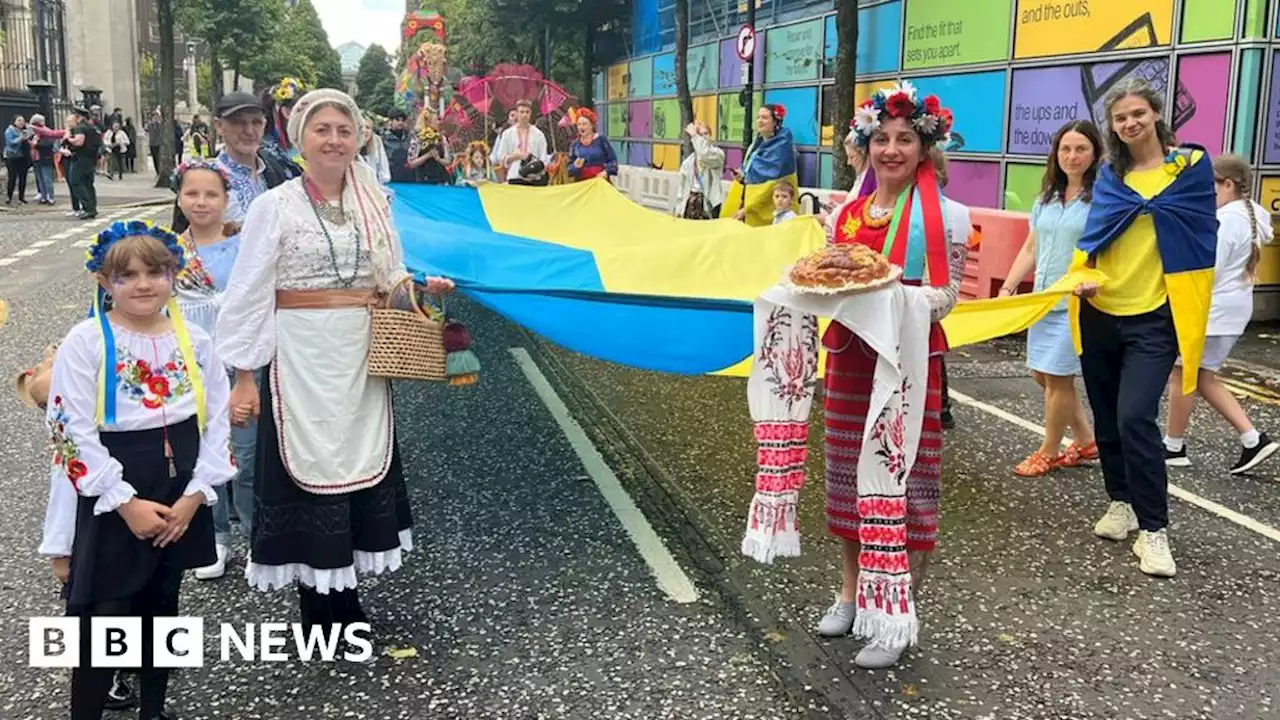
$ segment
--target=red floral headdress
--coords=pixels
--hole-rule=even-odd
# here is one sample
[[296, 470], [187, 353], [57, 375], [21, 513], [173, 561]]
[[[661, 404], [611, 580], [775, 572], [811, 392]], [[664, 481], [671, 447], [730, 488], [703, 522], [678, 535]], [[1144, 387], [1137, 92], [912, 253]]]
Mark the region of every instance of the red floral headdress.
[[948, 139], [954, 123], [952, 112], [941, 106], [940, 101], [934, 94], [919, 99], [916, 88], [909, 82], [903, 80], [902, 85], [879, 90], [857, 108], [851, 127], [855, 134], [856, 143], [861, 147], [866, 147], [874, 134], [885, 120], [899, 118], [908, 120], [926, 146], [944, 144]]
[[775, 120], [780, 125], [784, 120], [787, 112], [785, 106], [778, 104], [768, 104], [764, 106], [769, 109]]

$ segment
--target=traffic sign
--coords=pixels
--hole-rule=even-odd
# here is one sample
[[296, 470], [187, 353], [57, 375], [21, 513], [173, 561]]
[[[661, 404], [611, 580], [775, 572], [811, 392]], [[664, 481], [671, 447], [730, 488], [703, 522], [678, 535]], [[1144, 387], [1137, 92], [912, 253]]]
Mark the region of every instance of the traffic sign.
[[737, 37], [737, 53], [740, 59], [744, 61], [750, 61], [753, 59], [756, 47], [756, 32], [754, 28], [748, 25], [744, 25], [740, 30]]

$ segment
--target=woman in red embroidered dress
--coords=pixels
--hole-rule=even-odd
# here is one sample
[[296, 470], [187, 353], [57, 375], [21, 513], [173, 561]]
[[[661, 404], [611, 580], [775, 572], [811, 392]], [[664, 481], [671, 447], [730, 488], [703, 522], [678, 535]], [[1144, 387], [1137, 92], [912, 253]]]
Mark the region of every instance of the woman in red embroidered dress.
[[[885, 254], [903, 270], [903, 283], [921, 286], [930, 306], [929, 360], [923, 425], [917, 458], [906, 480], [906, 550], [913, 557], [912, 570], [917, 576], [937, 540], [942, 438], [941, 357], [947, 342], [938, 322], [955, 306], [966, 257], [966, 243], [971, 228], [967, 207], [942, 199], [928, 151], [945, 140], [953, 123], [951, 113], [933, 96], [919, 99], [909, 82], [879, 92], [858, 108], [851, 131], [858, 147], [866, 149], [877, 189], [864, 197], [851, 196], [836, 212], [828, 225], [829, 243], [841, 244], [859, 243]], [[820, 622], [819, 633], [832, 638], [850, 633], [857, 613], [859, 560], [860, 556], [857, 470], [876, 365], [876, 353], [846, 328], [833, 322], [822, 340], [828, 352], [825, 381], [825, 440], [828, 531], [843, 540], [842, 588], [839, 596]], [[905, 648], [874, 640], [858, 653], [855, 663], [864, 669], [894, 666]], [[879, 550], [902, 552], [900, 547]]]

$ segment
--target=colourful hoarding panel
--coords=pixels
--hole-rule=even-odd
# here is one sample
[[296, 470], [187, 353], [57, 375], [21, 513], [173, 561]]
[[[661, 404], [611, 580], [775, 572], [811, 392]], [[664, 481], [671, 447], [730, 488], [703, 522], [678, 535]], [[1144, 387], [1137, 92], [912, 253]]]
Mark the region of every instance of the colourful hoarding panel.
[[[717, 121], [719, 129], [717, 136], [721, 142], [742, 143], [746, 117], [745, 111], [740, 102], [740, 93], [724, 93], [719, 96]], [[763, 103], [763, 93], [755, 92], [752, 107], [757, 110]]]
[[594, 97], [598, 100], [607, 99], [606, 94], [606, 74], [604, 71], [595, 73], [594, 78]]
[[1178, 63], [1177, 77], [1180, 96], [1174, 107], [1175, 131], [1179, 139], [1203, 145], [1213, 155], [1222, 154], [1224, 146], [1227, 118], [1231, 63], [1231, 53], [1181, 56]]
[[1011, 0], [970, 0], [964, 3], [953, 0], [909, 0], [906, 7], [904, 69], [920, 69], [1005, 60], [1008, 56]]
[[814, 87], [769, 90], [765, 92], [765, 102], [771, 104], [782, 104], [786, 109], [785, 125], [791, 129], [797, 146], [815, 146], [819, 144], [820, 132], [818, 116], [818, 89]]
[[653, 117], [653, 101], [644, 101], [633, 101], [629, 103], [628, 110], [629, 118], [627, 136], [635, 138], [651, 138]]
[[726, 163], [724, 175], [726, 179], [731, 179], [733, 175], [732, 171], [741, 167], [744, 157], [744, 152], [740, 146], [734, 147], [724, 147], [726, 155]]
[[602, 104], [596, 104], [595, 109], [596, 115], [597, 117], [596, 128], [597, 133], [602, 134], [608, 137], [607, 126], [607, 107]]
[[705, 92], [717, 89], [719, 78], [719, 43], [713, 43], [690, 48], [688, 55], [688, 76], [691, 92]]
[[998, 208], [1000, 201], [1000, 166], [998, 162], [988, 162], [950, 160], [947, 164], [948, 184], [944, 191], [945, 196], [971, 207]]
[[613, 65], [609, 67], [607, 80], [608, 88], [608, 100], [626, 100], [628, 89], [627, 82], [628, 64], [624, 62]]
[[679, 139], [681, 131], [679, 101], [674, 99], [653, 100], [653, 111], [652, 134], [653, 138], [664, 140], [674, 140]]
[[718, 95], [704, 95], [693, 98], [695, 119], [707, 125], [710, 131], [712, 139], [718, 139]]
[[[897, 1], [859, 9], [859, 30], [856, 54], [856, 70], [858, 74], [877, 74], [898, 71], [902, 33], [902, 3]], [[827, 16], [824, 34], [824, 78], [834, 78], [835, 67], [838, 44], [836, 33], [835, 16]]]
[[612, 103], [608, 106], [607, 113], [607, 136], [611, 138], [619, 138], [626, 137], [628, 133], [627, 120], [627, 113], [628, 107], [626, 103]]
[[1280, 54], [1275, 54], [1273, 60], [1268, 97], [1266, 133], [1264, 140], [1263, 162], [1267, 164], [1275, 164], [1280, 163]]
[[681, 147], [677, 144], [654, 144], [652, 151], [652, 164], [659, 169], [670, 171], [678, 171], [681, 163]]
[[1015, 58], [1029, 58], [1170, 45], [1174, 0], [1017, 0], [1017, 28], [1015, 38]]
[[814, 20], [807, 22], [771, 28], [765, 35], [766, 58], [765, 65], [765, 80], [770, 83], [787, 83], [819, 79], [823, 54], [823, 20]]
[[645, 58], [632, 61], [629, 65], [629, 78], [628, 82], [629, 94], [630, 98], [641, 98], [650, 97], [653, 93], [653, 71], [652, 58]]
[[938, 96], [944, 106], [951, 109], [956, 119], [952, 138], [957, 144], [950, 149], [967, 152], [994, 153], [1001, 152], [1002, 129], [1005, 112], [1005, 70], [988, 72], [917, 78], [911, 80], [923, 95], [933, 94]]
[[643, 167], [649, 167], [651, 163], [651, 147], [650, 143], [634, 142], [628, 143], [628, 165]]
[[675, 60], [674, 54], [668, 53], [653, 57], [653, 95], [658, 96], [676, 95]]
[[835, 159], [833, 153], [822, 153], [820, 157], [819, 168], [819, 173], [820, 187], [830, 189], [832, 189], [834, 184], [834, 163]]
[[1184, 0], [1181, 24], [1181, 42], [1189, 43], [1231, 39], [1234, 35], [1235, 25], [1236, 0]]
[[[1012, 80], [1012, 96], [1009, 124], [1008, 153], [1042, 155], [1048, 152], [1053, 134], [1065, 123], [1077, 119], [1088, 119], [1105, 126], [1104, 96], [1111, 87], [1128, 78], [1146, 79], [1160, 95], [1166, 96], [1169, 60], [1168, 56], [1086, 65], [1015, 69]], [[1187, 112], [1189, 94], [1180, 86], [1170, 117], [1176, 130], [1189, 119]]]
[[1030, 212], [1041, 186], [1045, 169], [1043, 165], [1009, 164], [1006, 168], [1006, 175], [1004, 191], [1004, 208], [1012, 211]]
[[[1271, 244], [1262, 247], [1262, 254], [1258, 266], [1258, 285], [1280, 285], [1280, 245]], [[1260, 183], [1261, 202], [1271, 215], [1273, 228], [1280, 238], [1280, 177], [1263, 177]]]
[[816, 187], [818, 184], [818, 153], [814, 152], [799, 152], [798, 157], [797, 179], [801, 187]]
[[[737, 56], [736, 40], [732, 38], [724, 40], [720, 43], [719, 86], [723, 88], [743, 87], [741, 76], [743, 61]], [[753, 61], [754, 71], [754, 81], [757, 85], [763, 81], [764, 75], [764, 39], [761, 35]]]

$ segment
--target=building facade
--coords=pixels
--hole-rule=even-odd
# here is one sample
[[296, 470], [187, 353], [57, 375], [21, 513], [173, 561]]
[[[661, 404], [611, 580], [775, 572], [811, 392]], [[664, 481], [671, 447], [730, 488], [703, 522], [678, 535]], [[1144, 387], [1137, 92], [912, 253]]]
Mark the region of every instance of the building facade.
[[[71, 83], [72, 72], [69, 67], [66, 10], [61, 0], [0, 0], [0, 31], [4, 32], [0, 45], [0, 119], [7, 125], [15, 115], [29, 116], [40, 110], [51, 115], [47, 120], [52, 124], [60, 124], [63, 113], [71, 107], [68, 100], [74, 93]], [[44, 107], [31, 83], [49, 83], [49, 101]]]

